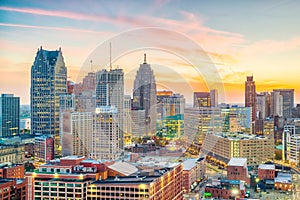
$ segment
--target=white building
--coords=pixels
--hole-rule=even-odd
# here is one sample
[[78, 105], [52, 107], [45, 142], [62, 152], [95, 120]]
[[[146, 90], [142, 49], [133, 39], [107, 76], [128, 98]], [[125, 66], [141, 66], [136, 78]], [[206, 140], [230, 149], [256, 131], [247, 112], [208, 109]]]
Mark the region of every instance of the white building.
[[114, 160], [120, 157], [120, 156], [123, 151], [123, 135], [118, 124], [119, 117], [117, 108], [113, 106], [101, 106], [97, 108], [96, 107], [96, 111], [93, 117], [93, 126], [92, 143], [92, 147], [91, 158], [95, 159]]

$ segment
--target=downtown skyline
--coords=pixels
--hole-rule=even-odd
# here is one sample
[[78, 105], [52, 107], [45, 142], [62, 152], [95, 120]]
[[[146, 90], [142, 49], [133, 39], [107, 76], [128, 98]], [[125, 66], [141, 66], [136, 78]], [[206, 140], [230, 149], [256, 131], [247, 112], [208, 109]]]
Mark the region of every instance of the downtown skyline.
[[[295, 88], [295, 102], [299, 104], [300, 98], [299, 70], [300, 40], [300, 28], [296, 25], [299, 18], [299, 1], [258, 1], [246, 2], [234, 1], [227, 3], [219, 1], [211, 2], [156, 1], [152, 2], [143, 1], [139, 2], [133, 1], [129, 3], [113, 1], [102, 4], [92, 1], [86, 1], [84, 6], [78, 1], [45, 2], [41, 3], [37, 1], [1, 1], [0, 8], [1, 53], [0, 58], [2, 64], [1, 69], [0, 81], [1, 91], [5, 93], [11, 93], [21, 97], [21, 104], [29, 104], [30, 98], [30, 69], [37, 49], [41, 45], [47, 49], [55, 50], [61, 47], [70, 79], [76, 81], [80, 69], [91, 52], [101, 43], [122, 32], [138, 28], [149, 27], [164, 28], [184, 34], [199, 44], [211, 59], [218, 71], [224, 85], [227, 103], [244, 103], [244, 81], [246, 76], [253, 74], [256, 85], [257, 92], [267, 91], [271, 92], [274, 89]], [[174, 67], [185, 67], [189, 65], [178, 58], [165, 52], [141, 50], [129, 54], [113, 61], [113, 65], [118, 65], [125, 70], [133, 66], [137, 68], [141, 62], [143, 53], [147, 53], [155, 74], [159, 66]], [[187, 74], [185, 78], [193, 87], [194, 91], [203, 91], [203, 87], [197, 85], [197, 80]], [[133, 90], [126, 88], [124, 92], [128, 94]], [[113, 50], [119, 47], [116, 42], [113, 46]], [[104, 57], [109, 58], [109, 52]], [[162, 35], [162, 39], [167, 36]]]

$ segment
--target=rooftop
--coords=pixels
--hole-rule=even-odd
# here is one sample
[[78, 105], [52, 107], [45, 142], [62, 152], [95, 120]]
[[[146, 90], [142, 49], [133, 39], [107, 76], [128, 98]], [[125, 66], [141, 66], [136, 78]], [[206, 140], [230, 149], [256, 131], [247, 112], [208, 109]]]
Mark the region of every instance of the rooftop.
[[192, 159], [188, 159], [183, 162], [183, 170], [190, 170], [194, 167], [195, 167], [197, 160], [198, 159], [190, 158]]
[[247, 164], [247, 159], [245, 158], [231, 158], [231, 159], [228, 164], [228, 166], [246, 166]]
[[258, 168], [258, 169], [262, 169], [275, 170], [275, 165], [273, 164], [260, 164]]
[[139, 169], [134, 166], [126, 162], [116, 162], [113, 164], [108, 166], [108, 168], [112, 169], [113, 170], [121, 173], [125, 175], [126, 176], [128, 176], [137, 172], [138, 170]]

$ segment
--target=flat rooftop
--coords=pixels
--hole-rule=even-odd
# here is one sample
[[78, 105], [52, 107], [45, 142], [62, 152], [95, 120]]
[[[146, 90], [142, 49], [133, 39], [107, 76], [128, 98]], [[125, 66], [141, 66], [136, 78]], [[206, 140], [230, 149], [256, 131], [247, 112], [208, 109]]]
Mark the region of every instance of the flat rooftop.
[[259, 169], [271, 170], [275, 170], [275, 165], [273, 164], [260, 164], [258, 168]]
[[246, 166], [247, 162], [247, 159], [245, 158], [231, 158], [230, 162], [229, 160], [228, 166]]
[[118, 177], [110, 177], [105, 180], [99, 180], [95, 182], [92, 183], [94, 184], [117, 184], [115, 185], [122, 184], [134, 184], [132, 185], [139, 184], [148, 184], [161, 177], [158, 175], [156, 176], [139, 176], [141, 177], [136, 176]]

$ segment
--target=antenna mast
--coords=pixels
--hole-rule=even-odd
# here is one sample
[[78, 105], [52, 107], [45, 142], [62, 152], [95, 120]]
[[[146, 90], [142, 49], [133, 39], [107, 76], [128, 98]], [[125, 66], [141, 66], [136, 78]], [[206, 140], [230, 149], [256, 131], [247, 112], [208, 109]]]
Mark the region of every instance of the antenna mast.
[[112, 47], [111, 46], [111, 41], [110, 44], [110, 70], [112, 70], [112, 66], [111, 57], [111, 51]]
[[93, 72], [92, 64], [92, 60], [90, 60], [90, 62], [91, 72]]

